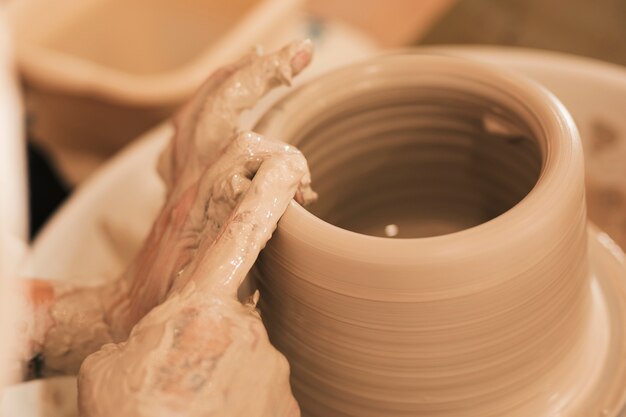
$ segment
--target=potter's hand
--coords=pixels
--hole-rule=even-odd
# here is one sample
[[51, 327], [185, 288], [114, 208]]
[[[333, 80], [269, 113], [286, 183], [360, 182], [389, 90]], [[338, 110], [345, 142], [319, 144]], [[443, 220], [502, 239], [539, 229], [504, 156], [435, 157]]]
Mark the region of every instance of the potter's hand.
[[[229, 210], [229, 200], [209, 202], [212, 195], [210, 190], [205, 189], [199, 180], [202, 173], [219, 161], [229, 164], [225, 150], [236, 136], [238, 116], [245, 109], [250, 108], [272, 88], [291, 80], [292, 76], [299, 73], [311, 60], [312, 46], [310, 40], [290, 44], [277, 52], [266, 56], [252, 54], [236, 64], [218, 71], [201, 87], [195, 96], [174, 118], [176, 133], [160, 158], [159, 167], [162, 176], [168, 187], [166, 202], [141, 250], [124, 275], [122, 280], [112, 291], [112, 301], [107, 302], [106, 319], [111, 324], [114, 341], [125, 340], [132, 326], [152, 308], [162, 302], [173, 281], [188, 264], [196, 250], [200, 232], [219, 223], [220, 210]], [[119, 293], [127, 295], [121, 302], [117, 299]], [[230, 184], [236, 194], [238, 184]]]
[[193, 99], [183, 107], [173, 119], [176, 130], [175, 136], [161, 156], [158, 167], [169, 193], [180, 193], [196, 180], [204, 168], [213, 164], [238, 131], [239, 117], [242, 111], [252, 108], [269, 90], [282, 84], [290, 84], [292, 77], [300, 73], [310, 62], [312, 55], [312, 43], [308, 40], [292, 43], [275, 53], [264, 56], [254, 52], [237, 63], [219, 70], [211, 76], [199, 90]]
[[[191, 260], [198, 247], [201, 231], [220, 226], [219, 216], [232, 210], [232, 200], [221, 201], [211, 200], [212, 190], [200, 181], [202, 173], [224, 155], [225, 150], [236, 135], [238, 114], [245, 109], [251, 107], [272, 87], [286, 83], [306, 66], [311, 58], [312, 46], [309, 40], [291, 44], [276, 53], [265, 56], [254, 54], [229, 67], [217, 71], [200, 89], [195, 96], [173, 119], [177, 132], [159, 160], [159, 170], [168, 187], [166, 200], [149, 234], [137, 255], [119, 279], [103, 286], [88, 288], [52, 282], [37, 282], [37, 286], [45, 286], [45, 301], [32, 300], [34, 321], [45, 317], [43, 330], [38, 327], [38, 333], [26, 336], [37, 341], [22, 349], [28, 353], [23, 356], [43, 358], [44, 374], [75, 373], [83, 359], [105, 343], [122, 341], [126, 339], [132, 327], [149, 311], [164, 300], [173, 283]], [[235, 178], [231, 184], [233, 196], [241, 191]]]
[[271, 344], [253, 303], [243, 305], [237, 299], [237, 290], [276, 226], [278, 220], [294, 195], [303, 203], [314, 196], [309, 187], [309, 177], [305, 159], [297, 150], [284, 144], [269, 141], [252, 133], [241, 134], [228, 146], [219, 160], [203, 174], [198, 187], [200, 194], [207, 193], [210, 197], [204, 214], [211, 220], [202, 232], [197, 252], [185, 270], [176, 280], [166, 301], [152, 310], [135, 325], [127, 342], [107, 345], [86, 359], [81, 368], [79, 378], [79, 407], [83, 417], [178, 415], [187, 417], [230, 416], [287, 417], [300, 415], [289, 385], [289, 368], [286, 360]]

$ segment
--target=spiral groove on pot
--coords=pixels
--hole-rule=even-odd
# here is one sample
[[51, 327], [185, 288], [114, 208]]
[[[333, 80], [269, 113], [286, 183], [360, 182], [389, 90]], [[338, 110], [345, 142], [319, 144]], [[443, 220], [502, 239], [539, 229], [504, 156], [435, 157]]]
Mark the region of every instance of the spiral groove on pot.
[[[461, 61], [410, 56], [389, 56], [328, 76], [293, 94], [266, 116], [258, 129], [269, 136], [275, 134], [299, 147], [308, 159], [319, 200], [310, 210], [314, 217], [295, 204], [286, 212], [274, 237], [262, 253], [255, 272], [261, 293], [260, 307], [273, 344], [288, 357], [292, 371], [292, 385], [305, 417], [340, 416], [525, 416], [564, 410], [545, 388], [582, 378], [587, 369], [578, 364], [592, 352], [583, 336], [590, 331], [585, 214], [581, 154], [576, 148], [576, 131], [549, 111], [554, 102], [536, 110], [544, 93], [505, 77]], [[396, 226], [399, 238], [383, 238], [388, 223]], [[574, 396], [579, 388], [574, 382], [558, 390]]]
[[347, 100], [342, 111], [321, 115], [312, 127], [293, 139], [306, 155], [321, 198], [309, 210], [320, 218], [345, 229], [383, 237], [386, 225], [393, 224], [399, 229], [396, 237], [412, 238], [453, 232], [475, 226], [498, 216], [516, 204], [532, 189], [538, 178], [541, 165], [540, 148], [527, 129], [518, 119], [513, 122], [517, 130], [506, 134], [491, 133], [485, 130], [485, 117], [505, 117], [494, 112], [495, 104], [480, 98], [460, 94], [456, 97], [447, 90], [433, 91], [424, 88], [398, 90], [373, 101], [371, 92]]

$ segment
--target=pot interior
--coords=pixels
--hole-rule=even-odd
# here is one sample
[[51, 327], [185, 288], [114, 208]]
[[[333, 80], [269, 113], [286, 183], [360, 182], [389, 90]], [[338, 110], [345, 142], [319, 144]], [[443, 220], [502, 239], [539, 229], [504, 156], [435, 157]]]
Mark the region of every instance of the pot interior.
[[309, 163], [315, 188], [321, 198], [307, 210], [333, 225], [359, 233], [383, 237], [412, 238], [449, 234], [484, 223], [502, 214], [520, 202], [531, 190], [538, 180], [542, 165], [541, 149], [529, 126], [512, 111], [488, 99], [462, 91], [418, 87], [366, 91], [329, 106], [329, 110], [308, 118], [309, 122], [290, 141], [301, 149]]

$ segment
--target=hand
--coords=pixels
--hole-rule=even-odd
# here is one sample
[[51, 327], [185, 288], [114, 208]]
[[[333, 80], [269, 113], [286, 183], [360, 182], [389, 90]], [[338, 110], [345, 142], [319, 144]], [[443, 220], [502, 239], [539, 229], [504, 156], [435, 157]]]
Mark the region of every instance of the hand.
[[[242, 111], [251, 107], [271, 89], [283, 83], [287, 83], [311, 61], [312, 45], [309, 40], [293, 43], [273, 54], [261, 56], [254, 53], [233, 66], [218, 71], [201, 87], [196, 95], [174, 118], [176, 132], [172, 140], [161, 156], [159, 164], [161, 174], [168, 187], [167, 200], [139, 254], [125, 273], [123, 278], [110, 292], [112, 296], [105, 304], [106, 320], [111, 324], [114, 341], [125, 340], [132, 326], [152, 308], [162, 302], [172, 283], [190, 261], [197, 248], [199, 233], [209, 224], [220, 226], [215, 216], [220, 216], [220, 210], [228, 210], [233, 207], [222, 208], [220, 204], [209, 206], [209, 211], [204, 214], [204, 209], [210, 196], [199, 182], [200, 175], [224, 156], [225, 150], [237, 136], [237, 123]], [[125, 299], [120, 301], [119, 294], [125, 294]]]
[[268, 91], [282, 84], [290, 85], [292, 78], [301, 72], [311, 61], [313, 47], [310, 40], [291, 43], [276, 53], [264, 56], [253, 53], [236, 63], [216, 71], [200, 88], [192, 100], [185, 105], [172, 120], [177, 130], [175, 136], [161, 156], [158, 166], [158, 170], [170, 193], [179, 194], [196, 180], [204, 169], [215, 162], [238, 131], [239, 117], [244, 110], [252, 108]]
[[288, 362], [270, 343], [254, 304], [242, 304], [237, 301], [237, 290], [276, 226], [278, 220], [295, 194], [299, 198], [312, 197], [306, 161], [295, 148], [265, 139], [253, 133], [240, 134], [228, 147], [219, 160], [201, 176], [199, 192], [210, 196], [208, 207], [218, 206], [212, 221], [201, 233], [198, 249], [193, 259], [176, 281], [166, 300], [143, 317], [133, 329], [127, 342], [107, 345], [86, 359], [81, 368], [79, 378], [79, 404], [82, 417], [178, 415], [193, 417], [254, 415], [260, 417], [299, 416], [299, 408], [291, 393]]
[[[310, 62], [313, 47], [308, 40], [291, 44], [276, 53], [264, 56], [254, 53], [235, 64], [217, 71], [199, 90], [192, 100], [173, 117], [176, 133], [159, 160], [159, 171], [168, 188], [166, 201], [141, 249], [119, 280], [97, 287], [78, 287], [52, 282], [36, 283], [47, 287], [46, 293], [51, 294], [44, 303], [35, 303], [39, 315], [34, 318], [46, 323], [44, 331], [28, 337], [38, 340], [28, 352], [30, 358], [42, 352], [45, 374], [75, 373], [85, 357], [106, 343], [126, 340], [133, 326], [150, 310], [163, 302], [177, 280], [182, 275], [198, 250], [201, 236], [207, 229], [216, 232], [224, 221], [223, 214], [231, 211], [233, 200], [211, 200], [214, 190], [201, 180], [204, 173], [219, 160], [236, 136], [238, 117], [243, 110], [251, 107], [270, 89], [283, 83], [287, 83]], [[243, 192], [244, 176], [233, 177], [231, 193], [235, 196]], [[301, 189], [308, 194], [308, 177], [304, 175]], [[26, 283], [26, 294], [32, 293], [28, 288], [34, 283]], [[300, 194], [299, 198], [306, 199], [311, 195]], [[240, 141], [233, 142], [237, 146], [242, 146]], [[41, 313], [43, 305], [47, 312]]]

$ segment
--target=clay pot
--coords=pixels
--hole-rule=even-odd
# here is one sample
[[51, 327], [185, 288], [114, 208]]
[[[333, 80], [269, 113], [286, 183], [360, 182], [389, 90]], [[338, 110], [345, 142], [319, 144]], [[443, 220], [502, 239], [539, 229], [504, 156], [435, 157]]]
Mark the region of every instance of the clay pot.
[[588, 411], [599, 412], [598, 394], [608, 387], [598, 377], [606, 362], [600, 341], [608, 334], [599, 303], [593, 301], [587, 256], [587, 233], [583, 178], [583, 155], [576, 127], [565, 108], [547, 91], [533, 82], [488, 66], [456, 58], [405, 53], [384, 55], [333, 73], [308, 84], [277, 104], [257, 125], [258, 132], [295, 144], [306, 154], [320, 201], [306, 209], [292, 202], [258, 262], [256, 274], [261, 292], [261, 311], [273, 343], [287, 356], [292, 368], [292, 386], [305, 416], [525, 416], [584, 415]]

